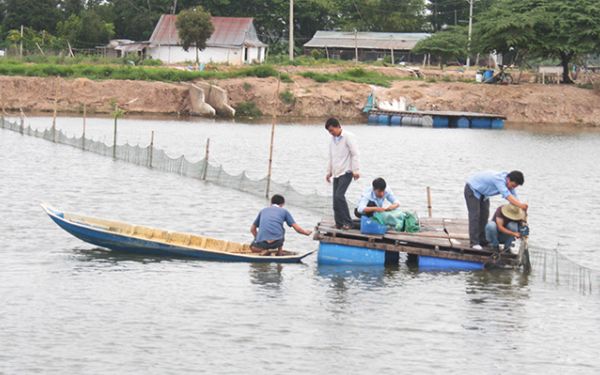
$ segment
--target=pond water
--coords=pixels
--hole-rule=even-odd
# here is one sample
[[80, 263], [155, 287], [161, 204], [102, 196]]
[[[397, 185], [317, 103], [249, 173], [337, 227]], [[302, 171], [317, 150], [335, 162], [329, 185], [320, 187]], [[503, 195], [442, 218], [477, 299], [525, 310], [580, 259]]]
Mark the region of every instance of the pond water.
[[[533, 372], [598, 373], [600, 303], [597, 290], [587, 294], [544, 279], [540, 267], [529, 276], [517, 271], [449, 272], [419, 272], [402, 265], [390, 268], [355, 268], [319, 267], [313, 255], [302, 265], [257, 265], [159, 259], [110, 254], [71, 237], [53, 224], [38, 207], [42, 200], [61, 209], [169, 229], [188, 231], [236, 241], [249, 241], [248, 228], [264, 200], [229, 188], [143, 168], [0, 129], [0, 163], [3, 185], [0, 201], [5, 213], [0, 225], [3, 256], [0, 260], [0, 373], [220, 373], [393, 373], [414, 371], [432, 373], [512, 373]], [[347, 126], [360, 140], [363, 179], [353, 184], [347, 196], [354, 201], [374, 177], [384, 176], [406, 209], [426, 213], [425, 186], [431, 186], [435, 216], [466, 217], [462, 189], [467, 175], [482, 169], [523, 170], [526, 180], [519, 195], [530, 204], [531, 245], [539, 254], [558, 250], [578, 264], [600, 270], [597, 242], [600, 237], [599, 134], [594, 132], [543, 132], [528, 130], [494, 131]], [[193, 161], [203, 157], [206, 138], [211, 138], [211, 160], [220, 163], [230, 173], [246, 172], [255, 179], [266, 175], [270, 126], [202, 120], [187, 121], [122, 119], [119, 123], [118, 143], [149, 144], [151, 130], [155, 132], [155, 146], [174, 156], [184, 154]], [[328, 137], [322, 125], [287, 124], [276, 127], [273, 179], [289, 182], [301, 192], [328, 194], [330, 187], [324, 180]], [[87, 136], [112, 143], [112, 120], [88, 118]], [[323, 215], [288, 204], [298, 223], [311, 228]], [[288, 247], [299, 251], [315, 249], [316, 242], [289, 232]], [[82, 135], [80, 118], [58, 118], [57, 127], [72, 135]], [[51, 120], [44, 116], [27, 119], [34, 128], [48, 128]], [[492, 208], [502, 203], [494, 198]]]

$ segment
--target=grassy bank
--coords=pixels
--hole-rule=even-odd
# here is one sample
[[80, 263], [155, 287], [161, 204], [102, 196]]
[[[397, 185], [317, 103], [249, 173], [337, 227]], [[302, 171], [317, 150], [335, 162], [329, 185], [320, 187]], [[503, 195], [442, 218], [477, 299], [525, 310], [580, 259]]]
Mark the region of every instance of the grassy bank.
[[354, 68], [352, 69], [348, 69], [341, 72], [332, 73], [308, 71], [299, 73], [299, 75], [316, 81], [322, 83], [333, 81], [348, 81], [357, 83], [370, 84], [386, 87], [390, 87], [393, 81], [400, 80], [415, 80], [418, 78], [410, 77], [405, 77], [386, 75], [378, 72], [366, 70], [359, 68]]
[[190, 81], [198, 79], [222, 79], [246, 77], [257, 77], [261, 78], [281, 76], [282, 81], [291, 82], [289, 75], [285, 73], [279, 73], [276, 69], [269, 65], [252, 66], [224, 71], [191, 71], [160, 67], [138, 66], [79, 64], [66, 65], [51, 63], [44, 63], [34, 64], [8, 60], [6, 61], [0, 60], [0, 75], [13, 76], [47, 77], [84, 78], [96, 80], [110, 79], [121, 80], [135, 80], [152, 81], [175, 82]]

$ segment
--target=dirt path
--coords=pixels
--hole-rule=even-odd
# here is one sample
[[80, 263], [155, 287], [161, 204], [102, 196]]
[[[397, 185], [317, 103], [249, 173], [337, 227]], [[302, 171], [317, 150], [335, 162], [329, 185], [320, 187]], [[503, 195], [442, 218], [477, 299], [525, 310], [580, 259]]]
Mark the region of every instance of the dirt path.
[[[429, 82], [404, 80], [394, 82], [391, 88], [375, 88], [378, 100], [388, 100], [404, 96], [420, 110], [450, 110], [495, 113], [507, 116], [510, 122], [569, 124], [600, 126], [600, 93], [574, 86], [527, 84], [506, 86], [456, 82]], [[8, 110], [23, 110], [32, 112], [53, 111], [55, 93], [58, 86], [58, 108], [60, 112], [81, 112], [85, 103], [90, 113], [111, 113], [115, 102], [131, 113], [164, 114], [187, 114], [190, 110], [189, 95], [187, 85], [156, 82], [72, 79], [21, 77], [0, 77], [0, 102]], [[228, 91], [229, 101], [234, 107], [241, 102], [252, 101], [266, 116], [276, 113], [281, 117], [325, 118], [331, 116], [354, 120], [362, 118], [362, 108], [372, 88], [368, 85], [349, 82], [336, 82], [320, 83], [298, 76], [293, 76], [294, 82], [281, 84], [280, 92], [289, 91], [289, 103], [283, 103], [276, 95], [277, 82], [275, 78], [244, 78], [213, 81]]]

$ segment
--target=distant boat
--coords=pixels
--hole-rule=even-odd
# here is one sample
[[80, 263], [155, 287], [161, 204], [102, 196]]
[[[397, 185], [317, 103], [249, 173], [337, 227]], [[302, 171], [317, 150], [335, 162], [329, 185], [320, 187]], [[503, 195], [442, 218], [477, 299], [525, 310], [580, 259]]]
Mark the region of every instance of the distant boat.
[[135, 254], [172, 257], [187, 257], [215, 261], [241, 262], [280, 263], [299, 263], [304, 258], [315, 251], [300, 254], [284, 250], [283, 256], [267, 255], [261, 255], [251, 252], [249, 245], [185, 233], [169, 231], [80, 215], [65, 213], [54, 209], [42, 203], [42, 208], [57, 225], [72, 235], [88, 243], [115, 251]]

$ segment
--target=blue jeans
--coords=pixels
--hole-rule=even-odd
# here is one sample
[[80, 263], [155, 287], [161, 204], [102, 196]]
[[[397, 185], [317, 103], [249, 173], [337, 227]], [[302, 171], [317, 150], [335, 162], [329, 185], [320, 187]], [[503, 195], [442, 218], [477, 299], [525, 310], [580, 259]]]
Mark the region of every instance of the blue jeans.
[[[490, 245], [494, 247], [498, 247], [500, 242], [504, 243], [504, 248], [509, 249], [513, 242], [516, 237], [500, 232], [495, 221], [491, 221], [486, 224], [485, 230], [485, 234], [486, 238]], [[509, 222], [506, 226], [506, 228], [514, 232], [518, 232], [519, 228], [518, 223], [514, 222]]]

